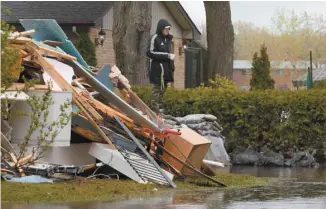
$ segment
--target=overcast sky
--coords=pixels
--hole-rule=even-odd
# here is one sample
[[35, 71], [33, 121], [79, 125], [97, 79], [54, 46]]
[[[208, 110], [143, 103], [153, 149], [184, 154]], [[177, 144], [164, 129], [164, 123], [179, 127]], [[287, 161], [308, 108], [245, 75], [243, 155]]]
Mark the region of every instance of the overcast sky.
[[[252, 22], [257, 26], [264, 26], [269, 27], [271, 24], [271, 19], [275, 13], [278, 8], [284, 8], [288, 10], [293, 10], [297, 12], [307, 11], [309, 13], [316, 13], [321, 14], [326, 18], [326, 1], [263, 1], [231, 1], [231, 9], [232, 21], [237, 21], [239, 20]], [[201, 21], [205, 21], [205, 9], [202, 1], [181, 1], [181, 3], [189, 15], [198, 27]]]

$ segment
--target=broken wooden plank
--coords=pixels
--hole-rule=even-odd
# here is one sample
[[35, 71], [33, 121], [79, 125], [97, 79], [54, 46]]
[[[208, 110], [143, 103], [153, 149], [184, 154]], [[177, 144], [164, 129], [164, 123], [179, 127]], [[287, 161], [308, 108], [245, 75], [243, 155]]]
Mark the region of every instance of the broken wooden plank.
[[[12, 86], [11, 86], [8, 88], [7, 89], [1, 88], [1, 91], [5, 91], [3, 90], [10, 91], [16, 91], [27, 90], [24, 83], [13, 83]], [[46, 85], [42, 85], [36, 84], [38, 85], [34, 85], [28, 88], [28, 90], [48, 90], [49, 87]]]
[[133, 120], [128, 117], [125, 115], [115, 110], [110, 107], [105, 105], [99, 101], [94, 99], [92, 102], [93, 102], [97, 109], [99, 109], [106, 114], [112, 117], [116, 116], [120, 117], [120, 119], [129, 124], [133, 123]]
[[41, 50], [42, 54], [46, 54], [60, 58], [61, 58], [72, 61], [76, 61], [77, 59], [76, 57], [66, 54], [62, 53], [58, 51], [41, 46], [37, 45], [38, 49]]
[[137, 95], [138, 94], [134, 93], [131, 89], [128, 89], [128, 93], [130, 97], [131, 103], [137, 108], [143, 112], [144, 114], [148, 115], [151, 119], [152, 120], [156, 121], [158, 117], [155, 112], [150, 109]]
[[27, 36], [31, 35], [35, 33], [35, 30], [34, 29], [25, 31], [19, 33], [20, 36]]
[[25, 50], [26, 49], [26, 45], [24, 44], [20, 44], [10, 43], [9, 46], [13, 48]]
[[10, 43], [19, 44], [23, 44], [32, 43], [32, 39], [31, 38], [21, 37], [9, 37], [8, 39], [12, 42]]
[[47, 40], [43, 41], [44, 44], [55, 47], [59, 46], [63, 43], [62, 42]]
[[10, 153], [10, 155], [14, 163], [16, 168], [17, 168], [20, 175], [21, 176], [25, 176], [25, 175], [22, 168], [21, 168], [16, 156], [14, 153]]
[[20, 51], [22, 58], [26, 58], [24, 57], [28, 56], [28, 53], [22, 49], [20, 49]]
[[26, 156], [18, 160], [20, 161], [16, 162], [20, 165], [23, 165], [29, 163], [33, 161], [32, 158], [33, 158], [33, 154], [30, 154]]
[[83, 105], [85, 109], [89, 111], [93, 117], [97, 122], [98, 123], [103, 122], [103, 118], [91, 105], [89, 99], [90, 101], [90, 98], [86, 98], [83, 93], [85, 92], [83, 92], [78, 95], [78, 99], [80, 100], [82, 105]]
[[106, 135], [98, 125], [93, 119], [91, 115], [87, 112], [79, 100], [79, 98], [75, 97], [74, 102], [81, 110], [83, 114], [96, 129], [100, 135], [110, 146], [110, 148], [115, 149], [117, 149], [114, 144], [113, 144], [111, 139]]
[[72, 126], [71, 129], [76, 133], [84, 137], [89, 140], [94, 142], [101, 143], [106, 142], [102, 140], [98, 135], [91, 131], [87, 129], [83, 129], [82, 127], [76, 126]]

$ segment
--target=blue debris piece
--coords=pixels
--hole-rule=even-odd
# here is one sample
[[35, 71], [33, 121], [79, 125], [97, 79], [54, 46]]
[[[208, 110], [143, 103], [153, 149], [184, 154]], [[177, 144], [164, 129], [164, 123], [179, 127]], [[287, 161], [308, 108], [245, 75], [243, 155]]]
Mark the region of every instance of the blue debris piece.
[[68, 54], [69, 54], [77, 58], [77, 61], [83, 66], [88, 69], [89, 67], [85, 60], [83, 58], [73, 44], [68, 38], [64, 32], [55, 20], [51, 19], [20, 19], [20, 22], [25, 29], [26, 30], [30, 30], [35, 29], [35, 33], [33, 35], [32, 33], [32, 38], [38, 41], [42, 41], [49, 40], [55, 41], [62, 42], [62, 44], [60, 44], [60, 48]]
[[109, 89], [114, 92], [113, 84], [112, 83], [110, 79], [109, 78], [109, 74], [111, 70], [109, 65], [107, 64], [104, 66], [103, 66], [95, 76], [95, 78], [99, 81], [105, 86]]
[[41, 176], [35, 175], [20, 177], [15, 177], [8, 175], [6, 175], [6, 180], [10, 182], [28, 183], [53, 183], [53, 180], [46, 178], [45, 178]]

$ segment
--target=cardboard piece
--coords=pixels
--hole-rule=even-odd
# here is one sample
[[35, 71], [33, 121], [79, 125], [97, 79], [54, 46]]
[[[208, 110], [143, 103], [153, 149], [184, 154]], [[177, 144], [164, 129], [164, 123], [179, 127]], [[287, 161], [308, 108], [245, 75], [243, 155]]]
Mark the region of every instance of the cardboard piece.
[[[210, 147], [211, 142], [204, 137], [200, 135], [194, 131], [188, 128], [180, 128], [181, 135], [169, 134], [169, 138], [165, 142], [164, 148], [177, 157], [183, 162], [188, 164], [199, 170], [200, 170], [203, 160], [206, 154]], [[180, 163], [164, 152], [162, 158], [171, 165], [177, 170], [181, 173], [185, 175], [194, 175], [195, 173]]]

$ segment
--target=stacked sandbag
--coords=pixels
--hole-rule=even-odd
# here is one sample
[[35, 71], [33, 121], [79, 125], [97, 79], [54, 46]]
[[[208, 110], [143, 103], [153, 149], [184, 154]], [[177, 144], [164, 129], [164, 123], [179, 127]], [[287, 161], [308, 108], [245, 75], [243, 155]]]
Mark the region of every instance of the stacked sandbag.
[[204, 114], [191, 114], [193, 115], [188, 115], [184, 117], [178, 117], [166, 116], [164, 121], [166, 126], [170, 128], [176, 128], [174, 129], [180, 128], [186, 126], [193, 130], [197, 132], [208, 139], [212, 142], [210, 149], [204, 158], [207, 160], [215, 161], [223, 163], [227, 165], [230, 164], [230, 159], [225, 149], [224, 144], [224, 138], [221, 133], [223, 129], [218, 123], [217, 119], [214, 115]]

